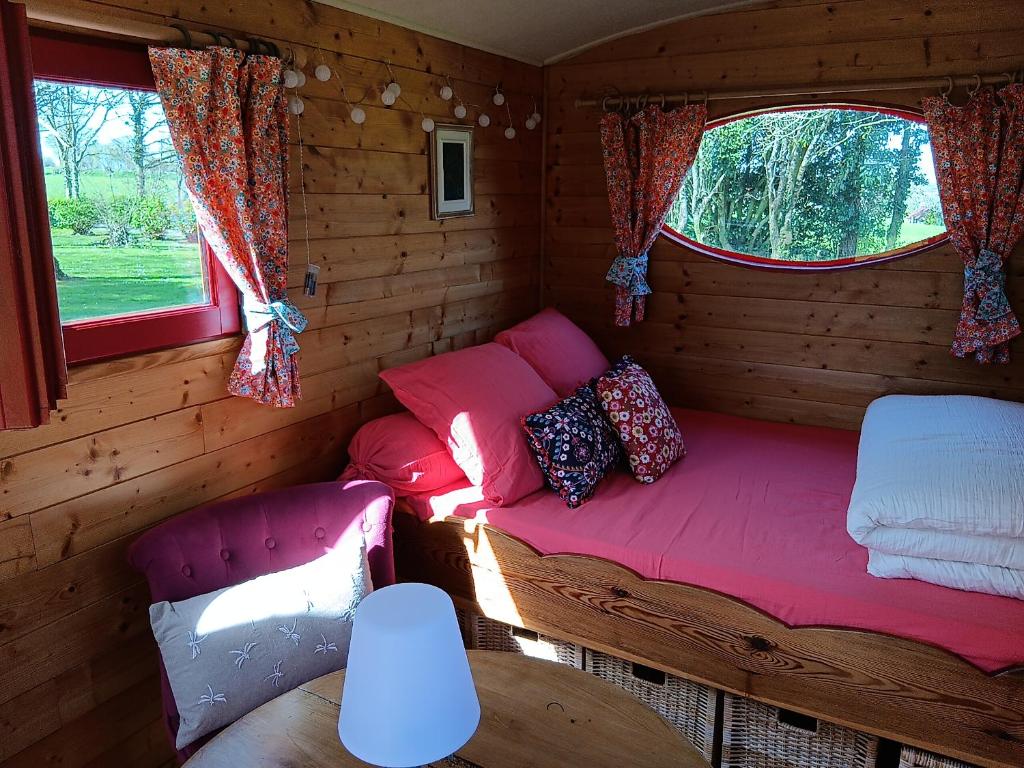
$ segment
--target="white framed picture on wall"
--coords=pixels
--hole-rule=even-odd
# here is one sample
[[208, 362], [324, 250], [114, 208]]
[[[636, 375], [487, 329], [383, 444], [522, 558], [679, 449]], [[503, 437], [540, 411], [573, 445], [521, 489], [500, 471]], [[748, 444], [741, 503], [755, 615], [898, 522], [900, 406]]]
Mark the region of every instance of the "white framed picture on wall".
[[461, 125], [437, 125], [431, 136], [431, 146], [430, 157], [432, 217], [438, 219], [474, 215], [473, 170], [473, 127]]

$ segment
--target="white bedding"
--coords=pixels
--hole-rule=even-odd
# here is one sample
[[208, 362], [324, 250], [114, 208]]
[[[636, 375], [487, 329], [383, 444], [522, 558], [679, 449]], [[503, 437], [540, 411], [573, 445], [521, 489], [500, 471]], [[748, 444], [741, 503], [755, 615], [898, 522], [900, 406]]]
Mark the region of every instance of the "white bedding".
[[848, 512], [848, 532], [870, 551], [869, 573], [890, 578], [915, 578], [957, 588], [1024, 598], [1024, 404], [967, 396], [887, 396], [873, 402], [865, 415], [858, 456], [857, 477]]

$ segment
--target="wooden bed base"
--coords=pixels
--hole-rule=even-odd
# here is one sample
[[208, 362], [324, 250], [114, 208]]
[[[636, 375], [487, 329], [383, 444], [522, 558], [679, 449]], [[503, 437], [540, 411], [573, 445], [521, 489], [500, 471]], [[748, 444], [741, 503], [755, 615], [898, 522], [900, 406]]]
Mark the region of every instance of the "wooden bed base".
[[1024, 767], [1024, 669], [988, 675], [945, 650], [884, 634], [836, 628], [791, 628], [740, 600], [705, 589], [676, 583], [645, 580], [629, 570], [603, 559], [563, 555], [542, 556], [523, 542], [484, 523], [450, 519], [423, 523], [409, 512], [395, 515], [395, 542], [399, 580], [424, 581], [443, 588], [468, 607], [494, 619], [569, 640], [721, 689], [990, 768]]

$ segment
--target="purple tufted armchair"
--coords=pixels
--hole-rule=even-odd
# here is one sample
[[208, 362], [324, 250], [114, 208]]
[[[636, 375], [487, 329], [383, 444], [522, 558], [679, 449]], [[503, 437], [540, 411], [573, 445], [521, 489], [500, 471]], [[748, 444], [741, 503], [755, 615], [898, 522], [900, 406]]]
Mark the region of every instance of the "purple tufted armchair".
[[[374, 588], [395, 583], [391, 520], [394, 498], [390, 487], [374, 481], [354, 481], [346, 483], [331, 482], [306, 485], [210, 504], [177, 516], [144, 533], [131, 547], [128, 555], [131, 565], [146, 576], [153, 602], [182, 600], [312, 561], [352, 535], [365, 537]], [[174, 742], [180, 718], [161, 661], [161, 686], [165, 723]], [[207, 740], [203, 739], [178, 753], [182, 761], [193, 753]]]

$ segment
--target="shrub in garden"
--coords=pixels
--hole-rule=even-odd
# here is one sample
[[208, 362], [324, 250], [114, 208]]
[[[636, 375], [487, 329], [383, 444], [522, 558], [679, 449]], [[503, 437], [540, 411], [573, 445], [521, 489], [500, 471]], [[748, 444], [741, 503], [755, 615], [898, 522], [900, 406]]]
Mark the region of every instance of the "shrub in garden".
[[179, 230], [184, 238], [190, 242], [197, 241], [198, 225], [195, 213], [193, 207], [187, 202], [183, 205], [178, 207], [174, 213], [174, 227]]
[[134, 211], [134, 219], [132, 223], [148, 237], [153, 238], [162, 238], [173, 225], [174, 213], [168, 204], [159, 196], [151, 195], [137, 199]]
[[137, 216], [140, 200], [136, 197], [124, 197], [118, 196], [106, 201], [101, 211], [101, 220], [107, 229], [106, 242], [111, 247], [123, 247], [131, 244], [133, 240], [132, 229]]
[[59, 198], [48, 201], [48, 209], [52, 227], [71, 229], [75, 234], [82, 235], [88, 234], [100, 223], [101, 211], [96, 202], [88, 198]]

